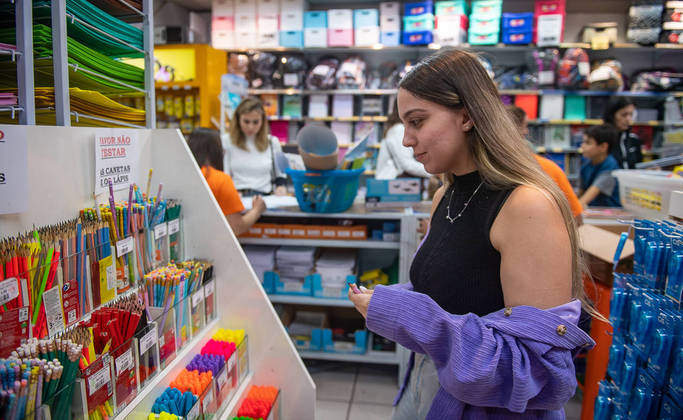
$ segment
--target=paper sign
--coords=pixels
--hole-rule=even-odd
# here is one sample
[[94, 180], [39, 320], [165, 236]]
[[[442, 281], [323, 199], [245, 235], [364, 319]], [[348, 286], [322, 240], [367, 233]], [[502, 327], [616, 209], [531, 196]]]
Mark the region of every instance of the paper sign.
[[59, 286], [55, 286], [44, 292], [42, 296], [46, 314], [48, 331], [49, 337], [53, 337], [58, 333], [64, 330], [65, 327]]
[[140, 144], [137, 131], [113, 128], [109, 129], [103, 128], [95, 130], [95, 194], [108, 193], [109, 184], [111, 180], [114, 190], [127, 189], [131, 183], [135, 181], [140, 160]]
[[18, 127], [3, 126], [0, 130], [0, 214], [18, 213], [26, 211], [28, 207], [28, 156], [26, 136], [26, 127], [16, 126]]
[[19, 294], [19, 290], [18, 281], [16, 278], [10, 278], [0, 282], [0, 305], [3, 305], [8, 302], [12, 300], [17, 298]]
[[201, 292], [203, 291], [199, 291], [192, 295], [192, 307], [193, 309], [197, 307], [197, 306], [204, 298], [204, 293]]
[[149, 349], [153, 347], [158, 340], [158, 335], [156, 325], [151, 330], [144, 335], [140, 340], [140, 355], [145, 354]]
[[88, 379], [89, 389], [89, 394], [91, 397], [94, 393], [105, 385], [111, 382], [111, 379], [109, 366], [106, 362], [103, 368], [89, 377]]
[[154, 227], [154, 236], [155, 240], [158, 240], [162, 238], [167, 235], [168, 231], [167, 227], [167, 223], [164, 222], [159, 224]]
[[11, 352], [21, 345], [22, 341], [27, 340], [29, 336], [28, 321], [28, 306], [12, 309], [0, 314], [0, 357], [6, 358], [10, 356]]
[[122, 372], [125, 372], [133, 367], [133, 360], [132, 349], [128, 349], [124, 354], [115, 359], [116, 376], [120, 376]]
[[204, 294], [205, 298], [207, 298], [211, 296], [214, 292], [215, 284], [214, 280], [210, 280], [212, 281], [206, 283], [204, 286]]
[[176, 233], [180, 230], [179, 223], [179, 219], [174, 219], [168, 222], [168, 234], [171, 235]]
[[118, 241], [116, 244], [117, 256], [121, 257], [133, 251], [133, 245], [134, 241], [132, 236], [128, 237]]

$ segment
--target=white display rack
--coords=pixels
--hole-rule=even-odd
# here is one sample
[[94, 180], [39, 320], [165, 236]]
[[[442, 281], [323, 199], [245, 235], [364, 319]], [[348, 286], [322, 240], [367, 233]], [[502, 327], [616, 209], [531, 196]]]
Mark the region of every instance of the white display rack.
[[[180, 132], [176, 130], [137, 130], [125, 129], [127, 133], [133, 132], [140, 145], [140, 159], [135, 181], [144, 186], [149, 168], [153, 168], [153, 184], [163, 183], [164, 196], [180, 200], [182, 204], [184, 247], [186, 258], [204, 258], [213, 262], [216, 284], [218, 318], [180, 352], [176, 360], [160, 373], [151, 386], [146, 386], [126, 410], [114, 418], [146, 418], [154, 398], [161, 394], [170, 380], [212, 335], [217, 328], [244, 329], [249, 339], [249, 359], [251, 375], [242, 384], [241, 392], [223, 409], [222, 418], [231, 418], [249, 384], [274, 386], [281, 390], [283, 419], [313, 419], [315, 404], [315, 386], [223, 215]], [[95, 128], [22, 126], [28, 149], [28, 210], [24, 213], [0, 215], [0, 237], [11, 236], [38, 226], [53, 224], [76, 217], [80, 209], [93, 206], [95, 163]], [[116, 200], [127, 200], [128, 189], [116, 192]], [[13, 126], [0, 126], [1, 131]]]

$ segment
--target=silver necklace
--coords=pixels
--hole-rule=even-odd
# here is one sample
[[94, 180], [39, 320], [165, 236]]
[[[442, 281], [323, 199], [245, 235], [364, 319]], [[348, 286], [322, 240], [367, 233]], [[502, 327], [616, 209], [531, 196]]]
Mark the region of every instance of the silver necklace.
[[463, 213], [466, 209], [470, 202], [479, 190], [483, 184], [482, 181], [477, 188], [476, 188], [472, 194], [464, 204], [463, 208], [460, 211], [455, 217], [450, 217], [450, 208], [453, 195], [455, 189], [455, 185], [454, 185], [450, 195], [449, 200], [447, 207], [447, 213], [446, 218], [451, 224], [461, 217]]

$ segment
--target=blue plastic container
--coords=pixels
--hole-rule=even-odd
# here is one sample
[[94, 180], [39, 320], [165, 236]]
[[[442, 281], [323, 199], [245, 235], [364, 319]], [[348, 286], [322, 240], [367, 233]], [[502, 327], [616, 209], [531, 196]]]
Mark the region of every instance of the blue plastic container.
[[319, 171], [308, 171], [287, 169], [286, 173], [292, 178], [298, 203], [302, 211], [316, 213], [333, 213], [345, 211], [352, 205], [359, 188], [359, 179], [364, 169]]
[[424, 2], [420, 2], [404, 3], [404, 16], [412, 16], [419, 15], [427, 13], [433, 13], [433, 1], [426, 1]]
[[533, 31], [533, 21], [534, 15], [533, 11], [528, 13], [502, 13], [502, 27], [504, 30], [508, 29], [513, 30], [518, 33], [521, 32]]
[[280, 31], [279, 38], [279, 44], [281, 47], [296, 48], [303, 48], [303, 31]]
[[399, 46], [401, 39], [401, 31], [393, 31], [391, 32], [381, 32], [380, 37], [380, 43], [385, 46]]
[[528, 44], [532, 43], [533, 35], [532, 31], [520, 32], [513, 31], [509, 31], [503, 30], [502, 41], [505, 44], [509, 44], [513, 45], [518, 44]]
[[327, 28], [327, 11], [306, 11], [304, 14], [304, 28]]
[[301, 284], [290, 282], [282, 282], [278, 273], [267, 271], [264, 274], [264, 284], [269, 275], [272, 280], [272, 286], [274, 294], [306, 296], [312, 296], [312, 275], [309, 275], [304, 278], [304, 282]]
[[405, 32], [411, 32], [432, 31], [434, 28], [434, 15], [430, 14], [421, 14], [423, 15], [411, 16], [407, 16], [403, 17], [403, 26]]
[[322, 347], [325, 352], [353, 354], [365, 354], [367, 350], [368, 332], [367, 330], [357, 330], [354, 334], [354, 343], [334, 341], [333, 338], [332, 330], [327, 328], [322, 330]]
[[355, 28], [370, 27], [379, 26], [379, 13], [378, 9], [356, 9], [353, 11], [354, 27]]
[[432, 31], [423, 31], [421, 32], [404, 32], [402, 37], [404, 45], [425, 45], [430, 44], [433, 40], [433, 36]]
[[338, 288], [336, 287], [323, 287], [321, 275], [315, 272], [312, 276], [312, 295], [319, 298], [342, 299], [348, 299], [349, 282], [356, 283], [357, 277], [353, 275], [347, 275], [347, 282], [342, 286]]

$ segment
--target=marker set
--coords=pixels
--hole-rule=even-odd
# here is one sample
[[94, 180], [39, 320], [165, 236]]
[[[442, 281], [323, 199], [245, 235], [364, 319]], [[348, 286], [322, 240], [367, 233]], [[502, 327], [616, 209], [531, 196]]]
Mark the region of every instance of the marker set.
[[[220, 329], [214, 335], [202, 348], [199, 354], [195, 355], [183, 370], [171, 381], [169, 386], [156, 398], [149, 419], [156, 415], [160, 418], [171, 415], [190, 420], [202, 417], [206, 420], [214, 417], [221, 406], [232, 398], [236, 390], [240, 376], [238, 359], [239, 349], [244, 348], [243, 352], [247, 354], [247, 340], [243, 330], [228, 330]], [[249, 373], [246, 365], [244, 374]]]
[[254, 385], [250, 389], [248, 394], [238, 410], [238, 415], [232, 420], [255, 420], [262, 419], [275, 420], [280, 418], [279, 396], [280, 394], [277, 388], [269, 386], [258, 386]]
[[683, 399], [683, 312], [680, 299], [680, 292], [683, 279], [681, 264], [683, 257], [683, 230], [674, 224], [664, 221], [637, 220], [634, 224], [635, 236], [634, 274], [615, 273], [610, 306], [610, 320], [614, 331], [607, 370], [607, 378], [601, 382], [594, 412], [595, 419], [629, 418], [648, 419], [683, 419], [683, 408], [680, 404]]

